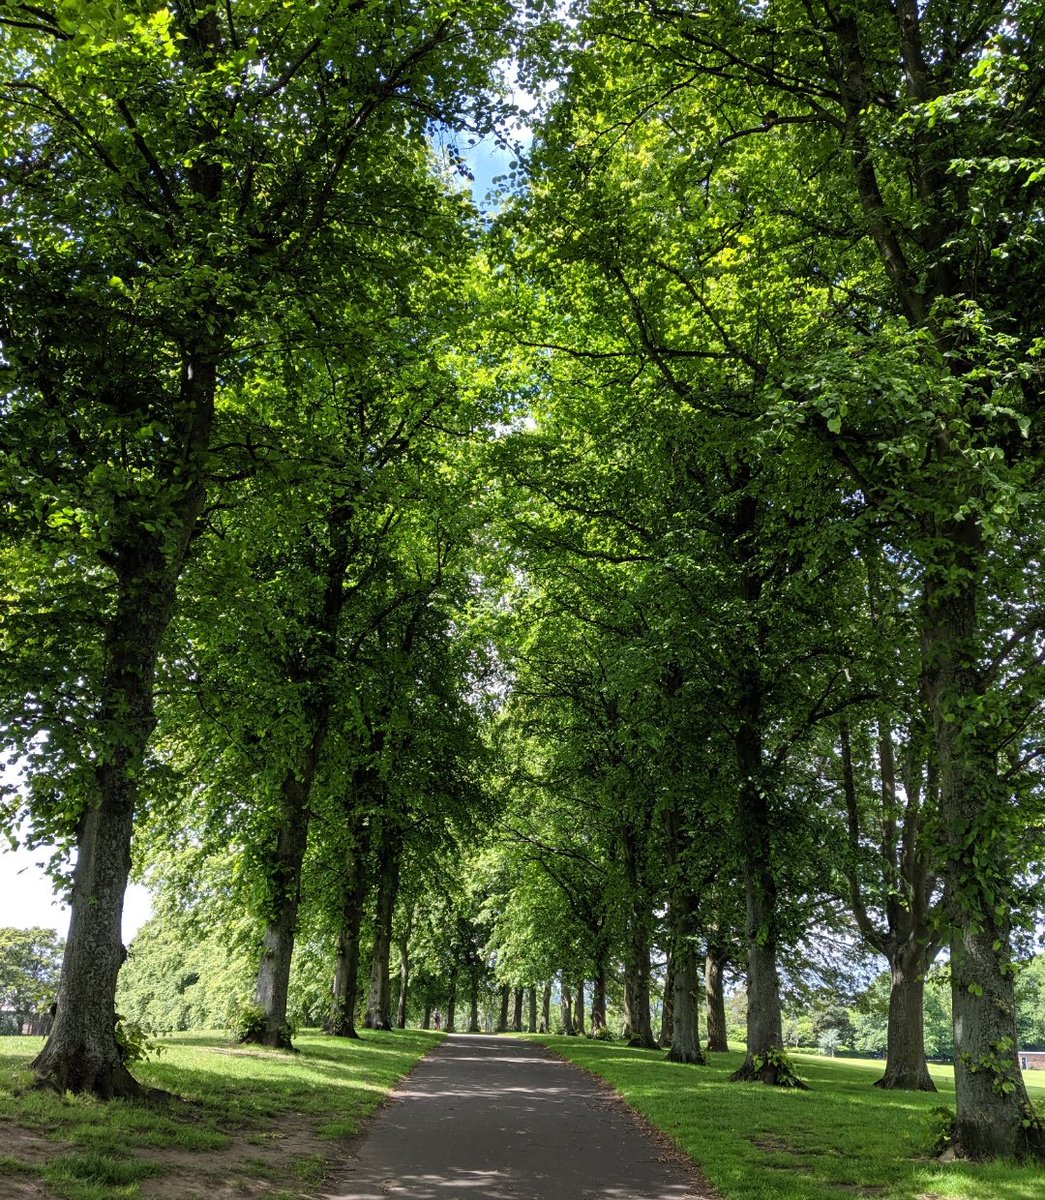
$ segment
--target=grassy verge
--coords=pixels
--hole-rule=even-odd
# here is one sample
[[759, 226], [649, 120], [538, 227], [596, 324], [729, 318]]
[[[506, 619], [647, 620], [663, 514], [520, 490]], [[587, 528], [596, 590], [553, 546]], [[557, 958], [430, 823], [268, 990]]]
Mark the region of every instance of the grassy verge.
[[251, 1180], [264, 1179], [267, 1200], [300, 1196], [317, 1187], [338, 1150], [337, 1141], [358, 1131], [361, 1122], [440, 1037], [436, 1034], [412, 1030], [389, 1033], [367, 1032], [358, 1042], [305, 1033], [296, 1039], [299, 1055], [238, 1046], [220, 1034], [186, 1034], [163, 1040], [159, 1057], [134, 1069], [141, 1081], [173, 1094], [174, 1099], [161, 1102], [108, 1102], [30, 1090], [27, 1065], [42, 1043], [39, 1039], [3, 1037], [0, 1043], [0, 1195], [20, 1195], [35, 1180], [60, 1200], [130, 1200], [143, 1194], [171, 1197], [200, 1194], [180, 1188], [178, 1174], [192, 1174], [197, 1182], [239, 1175], [247, 1192]]
[[[870, 1085], [882, 1074], [882, 1062], [795, 1055], [800, 1074], [812, 1086], [808, 1093], [770, 1089], [760, 1085], [728, 1083], [727, 1076], [741, 1061], [740, 1054], [716, 1055], [710, 1068], [670, 1064], [661, 1053], [630, 1049], [620, 1044], [551, 1036], [540, 1040], [568, 1059], [605, 1078], [635, 1108], [697, 1161], [726, 1200], [849, 1200], [862, 1196], [888, 1200], [1041, 1200], [1045, 1195], [1045, 1172], [1042, 1167], [934, 1162], [926, 1148], [932, 1108], [955, 1103], [950, 1069], [933, 1068], [938, 1095], [879, 1091]], [[1031, 1085], [1032, 1098], [1045, 1098], [1045, 1087]]]

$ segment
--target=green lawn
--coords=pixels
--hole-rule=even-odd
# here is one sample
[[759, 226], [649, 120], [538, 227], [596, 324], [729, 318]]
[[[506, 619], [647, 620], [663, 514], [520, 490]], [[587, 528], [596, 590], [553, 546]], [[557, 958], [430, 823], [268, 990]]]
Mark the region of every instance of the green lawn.
[[[1002, 1164], [937, 1164], [925, 1151], [930, 1109], [954, 1104], [951, 1069], [933, 1068], [938, 1095], [879, 1091], [870, 1085], [882, 1074], [883, 1063], [795, 1054], [800, 1074], [812, 1087], [806, 1092], [770, 1089], [761, 1085], [728, 1083], [727, 1075], [742, 1061], [741, 1054], [717, 1055], [709, 1068], [669, 1064], [662, 1053], [629, 1049], [621, 1044], [562, 1037], [541, 1037], [542, 1042], [565, 1057], [607, 1079], [631, 1105], [671, 1137], [694, 1158], [727, 1200], [849, 1200], [863, 1196], [889, 1200], [1044, 1200], [1045, 1169]], [[1032, 1098], [1045, 1098], [1045, 1086], [1031, 1086]]]
[[104, 1104], [90, 1099], [29, 1090], [31, 1075], [25, 1068], [43, 1040], [17, 1037], [0, 1037], [0, 1195], [4, 1195], [4, 1178], [38, 1179], [61, 1200], [130, 1200], [140, 1194], [139, 1181], [186, 1169], [206, 1177], [209, 1168], [216, 1177], [242, 1176], [245, 1194], [251, 1194], [251, 1180], [265, 1179], [267, 1200], [294, 1197], [321, 1182], [329, 1159], [338, 1158], [337, 1140], [356, 1133], [362, 1121], [442, 1035], [409, 1029], [390, 1033], [366, 1032], [358, 1042], [305, 1033], [296, 1039], [299, 1055], [238, 1046], [221, 1034], [182, 1034], [163, 1040], [161, 1056], [134, 1069], [138, 1079], [173, 1094], [174, 1099], [158, 1102]]

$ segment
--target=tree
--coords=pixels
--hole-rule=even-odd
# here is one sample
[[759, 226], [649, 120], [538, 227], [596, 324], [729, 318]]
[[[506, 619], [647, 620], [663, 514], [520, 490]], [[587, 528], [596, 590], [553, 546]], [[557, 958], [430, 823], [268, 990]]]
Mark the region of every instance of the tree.
[[16, 1027], [9, 1032], [21, 1033], [24, 1023], [37, 1024], [53, 1003], [57, 991], [62, 953], [64, 949], [63, 941], [53, 929], [35, 927], [26, 929], [6, 927], [0, 930], [0, 1006], [5, 1022], [13, 1020]]
[[[968, 10], [954, 21], [906, 4], [836, 13], [829, 5], [798, 13], [785, 4], [751, 14], [714, 4], [704, 20], [649, 4], [629, 28], [629, 40], [671, 60], [670, 75], [691, 78], [695, 95], [728, 79], [736, 117], [730, 138], [771, 143], [794, 162], [830, 162], [828, 179], [801, 199], [787, 223], [800, 238], [816, 230], [826, 253], [811, 260], [808, 282], [873, 271], [876, 293], [865, 307], [870, 320], [839, 328], [832, 344], [810, 344], [805, 366], [792, 373], [762, 358], [762, 367], [781, 380], [788, 408], [846, 469], [901, 551], [912, 554], [920, 566], [920, 686], [930, 711], [940, 783], [941, 863], [951, 935], [958, 1113], [955, 1141], [970, 1156], [1045, 1154], [1045, 1137], [1029, 1106], [1017, 1065], [1010, 957], [1020, 799], [1028, 785], [998, 760], [1038, 701], [1037, 622], [1024, 612], [1026, 533], [1037, 528], [1035, 496], [1023, 486], [1040, 472], [1040, 445], [1031, 428], [1038, 405], [1038, 378], [1025, 368], [1040, 326], [1041, 279], [1009, 250], [1034, 217], [1040, 183], [1028, 131], [1040, 122], [1042, 60], [1029, 50], [1037, 18], [1018, 2]], [[764, 180], [753, 198], [762, 218], [786, 211]], [[991, 172], [1000, 146], [1017, 175]], [[621, 18], [614, 4], [595, 9], [603, 22]], [[829, 216], [840, 204], [851, 216], [841, 229]], [[811, 26], [817, 49], [807, 55]]]
[[[380, 148], [421, 141], [431, 119], [455, 125], [467, 90], [474, 110], [484, 108], [490, 62], [499, 56], [508, 12], [499, 2], [463, 15], [439, 5], [415, 7], [408, 22], [397, 21], [398, 6], [281, 7], [243, 0], [220, 8], [160, 10], [138, 5], [5, 5], [2, 61], [4, 175], [17, 202], [6, 207], [0, 249], [5, 277], [21, 281], [6, 291], [2, 319], [6, 392], [5, 452], [16, 446], [25, 469], [4, 472], [5, 499], [28, 512], [18, 530], [40, 566], [53, 561], [70, 586], [67, 603], [43, 605], [67, 637], [70, 618], [94, 602], [93, 637], [64, 668], [45, 639], [28, 639], [9, 693], [7, 739], [35, 765], [38, 798], [52, 781], [60, 800], [32, 804], [40, 833], [74, 836], [78, 847], [70, 926], [55, 1026], [36, 1064], [39, 1076], [61, 1089], [133, 1096], [139, 1089], [120, 1060], [111, 1023], [121, 955], [119, 921], [142, 766], [153, 725], [154, 675], [182, 570], [204, 506], [218, 387], [240, 368], [249, 319], [328, 255], [346, 227], [381, 213]], [[28, 579], [15, 610], [29, 625], [40, 604]]]

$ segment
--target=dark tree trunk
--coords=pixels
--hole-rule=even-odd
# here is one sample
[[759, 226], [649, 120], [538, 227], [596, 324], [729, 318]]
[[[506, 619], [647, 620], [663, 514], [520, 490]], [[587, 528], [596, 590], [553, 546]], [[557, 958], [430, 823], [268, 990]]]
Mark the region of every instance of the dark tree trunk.
[[430, 999], [426, 999], [424, 1007], [422, 1026], [422, 1030], [430, 1030], [431, 1026], [433, 1010], [433, 1004]]
[[511, 997], [511, 990], [509, 985], [502, 985], [500, 992], [500, 1008], [496, 1032], [506, 1032], [508, 1029], [509, 1013], [509, 1009]]
[[394, 916], [399, 884], [402, 841], [401, 832], [395, 827], [386, 826], [382, 838], [377, 881], [377, 902], [374, 924], [374, 936], [366, 1017], [364, 1023], [367, 1028], [388, 1030], [392, 1028], [391, 1013], [390, 960]]
[[468, 1032], [473, 1033], [480, 1033], [479, 1020], [479, 981], [477, 973], [472, 975], [470, 990], [470, 1012]]
[[405, 939], [401, 944], [400, 949], [401, 958], [400, 963], [399, 992], [396, 1021], [396, 1028], [405, 1029], [407, 1020], [407, 1002], [409, 979], [409, 948], [408, 943]]
[[256, 1003], [264, 1012], [264, 1024], [241, 1033], [242, 1041], [287, 1049], [291, 1048], [291, 1032], [287, 1017], [287, 1000], [300, 894], [301, 869], [307, 845], [309, 818], [308, 802], [311, 788], [312, 775], [311, 770], [303, 781], [292, 772], [285, 778], [282, 790], [282, 820], [272, 861], [270, 878], [271, 914], [265, 934], [256, 990]]
[[517, 1033], [522, 1031], [524, 991], [521, 987], [514, 989], [514, 997], [512, 1023], [512, 1030]]
[[622, 842], [630, 894], [629, 926], [625, 951], [625, 1003], [627, 1020], [625, 1035], [630, 1045], [651, 1049], [657, 1048], [657, 1042], [653, 1033], [650, 1003], [650, 935], [651, 911], [646, 892], [645, 872], [641, 861], [644, 851], [638, 831], [629, 825], [624, 831]]
[[697, 1002], [698, 974], [697, 956], [691, 928], [694, 916], [692, 901], [687, 904], [684, 897], [678, 897], [675, 908], [675, 936], [672, 955], [672, 979], [674, 999], [671, 1043], [667, 1058], [674, 1062], [706, 1065], [707, 1061], [700, 1045], [698, 1027], [698, 1006]]
[[448, 1034], [456, 1031], [457, 977], [457, 970], [450, 974], [448, 990], [445, 1030]]
[[874, 1085], [881, 1088], [928, 1091], [937, 1091], [929, 1073], [924, 1050], [924, 990], [926, 969], [923, 955], [917, 954], [909, 965], [897, 959], [891, 966], [891, 987], [889, 1004], [887, 1061], [885, 1075]]
[[405, 927], [397, 943], [400, 956], [399, 994], [398, 1001], [396, 1023], [397, 1028], [405, 1029], [407, 1019], [408, 993], [410, 976], [409, 949], [414, 916], [412, 907], [405, 922]]
[[672, 1044], [674, 1011], [674, 957], [669, 953], [667, 963], [662, 1005], [661, 1028], [659, 1042], [662, 1047], [668, 1047]]
[[367, 827], [360, 815], [353, 815], [350, 831], [352, 845], [345, 853], [344, 872], [342, 883], [342, 910], [333, 988], [332, 1007], [326, 1031], [336, 1036], [358, 1038], [355, 1022], [359, 996], [360, 933], [367, 891], [366, 857], [367, 853]]
[[569, 987], [565, 980], [565, 975], [563, 975], [560, 987], [561, 994], [560, 1001], [560, 1011], [564, 1035], [573, 1037], [576, 1033], [573, 1022], [573, 998]]
[[124, 803], [106, 803], [88, 813], [80, 825], [70, 928], [53, 1027], [45, 1046], [33, 1064], [39, 1081], [60, 1091], [89, 1092], [102, 1098], [139, 1096], [142, 1089], [125, 1068], [114, 1036], [116, 979], [123, 957], [120, 928], [123, 897], [130, 866], [129, 853], [134, 798]]
[[183, 364], [180, 402], [187, 417], [180, 448], [178, 494], [171, 505], [177, 532], [168, 540], [143, 525], [141, 514], [116, 512], [111, 533], [116, 588], [115, 611], [104, 627], [104, 671], [94, 728], [98, 731], [99, 763], [94, 772], [92, 798], [77, 826], [77, 863], [74, 871], [70, 918], [54, 1020], [46, 1044], [32, 1064], [39, 1084], [61, 1091], [86, 1092], [103, 1098], [136, 1096], [143, 1091], [124, 1065], [115, 1036], [115, 998], [117, 975], [125, 957], [121, 929], [123, 901], [131, 864], [131, 841], [141, 767], [155, 723], [153, 695], [160, 644], [171, 619], [178, 581], [193, 530], [205, 503], [202, 470], [212, 427], [216, 369], [212, 359], [198, 358]]
[[[772, 835], [772, 816], [763, 782], [763, 755], [762, 730], [764, 715], [762, 684], [755, 647], [750, 648], [751, 661], [739, 670], [738, 728], [734, 739], [740, 783], [737, 805], [737, 828], [741, 845], [746, 917], [747, 981], [747, 1051], [744, 1065], [731, 1077], [736, 1080], [756, 1080], [772, 1085], [786, 1081], [773, 1059], [784, 1052], [777, 963], [778, 920], [777, 891]], [[741, 552], [744, 557], [741, 595], [750, 611], [755, 612], [761, 597], [762, 581], [752, 560], [755, 522], [754, 502], [746, 498], [741, 503]]]
[[[884, 904], [885, 925], [882, 929], [872, 920], [864, 901], [863, 886], [854, 866], [847, 870], [851, 902], [858, 929], [871, 947], [888, 959], [891, 974], [886, 1073], [875, 1085], [887, 1089], [936, 1091], [924, 1055], [924, 980], [938, 949], [933, 929], [932, 896], [936, 885], [929, 873], [922, 830], [924, 819], [921, 809], [920, 763], [909, 762], [905, 806], [902, 811], [897, 793], [891, 725], [882, 717], [879, 728], [879, 772], [881, 781], [880, 856], [892, 875], [899, 877], [903, 886], [892, 889]], [[861, 844], [861, 818], [848, 725], [844, 720], [839, 727], [843, 782], [847, 805], [851, 862], [858, 862]], [[876, 613], [877, 588], [871, 584], [870, 591], [872, 613]], [[935, 794], [935, 770], [930, 771], [930, 791]], [[903, 810], [902, 836], [898, 818]]]
[[597, 1026], [601, 1028], [606, 1025], [607, 1017], [607, 969], [605, 948], [600, 944], [597, 948], [595, 963], [595, 974], [593, 982], [592, 1009], [592, 1020], [593, 1028]]
[[531, 986], [528, 990], [528, 1020], [527, 1031], [531, 1034], [537, 1033], [537, 991], [536, 986]]
[[292, 1048], [286, 1009], [292, 956], [300, 897], [301, 870], [307, 846], [311, 793], [329, 728], [334, 699], [332, 687], [338, 628], [345, 597], [345, 572], [351, 556], [346, 515], [341, 502], [326, 515], [329, 546], [313, 564], [324, 583], [321, 608], [315, 614], [312, 649], [290, 669], [291, 681], [304, 687], [306, 715], [311, 735], [297, 765], [285, 774], [281, 797], [282, 813], [270, 870], [269, 917], [258, 976], [256, 1002], [266, 1015], [263, 1027], [245, 1032], [242, 1040], [283, 1048]]
[[708, 1037], [707, 1046], [708, 1052], [722, 1052], [728, 1052], [727, 1027], [724, 993], [724, 971], [727, 961], [726, 953], [718, 946], [711, 944], [708, 949], [705, 965], [705, 987]]
[[585, 982], [582, 977], [577, 984], [575, 996], [575, 1027], [578, 1035], [584, 1036], [586, 1031], [585, 1027], [586, 1023], [585, 1012], [585, 997], [584, 992]]
[[551, 1019], [552, 983], [549, 981], [545, 983], [543, 990], [541, 1016], [541, 1025], [540, 1032], [547, 1034], [551, 1028]]
[[939, 586], [931, 573], [926, 582], [923, 685], [932, 712], [940, 777], [940, 808], [946, 858], [944, 870], [951, 926], [952, 1007], [955, 1039], [956, 1147], [970, 1158], [1045, 1156], [1045, 1127], [1027, 1119], [1031, 1106], [1019, 1066], [1010, 926], [1011, 884], [1015, 874], [1011, 856], [1011, 796], [989, 748], [993, 730], [964, 730], [969, 713], [979, 713], [985, 686], [967, 648], [977, 645], [978, 528], [971, 516], [951, 530], [952, 540], [967, 551], [955, 555]]

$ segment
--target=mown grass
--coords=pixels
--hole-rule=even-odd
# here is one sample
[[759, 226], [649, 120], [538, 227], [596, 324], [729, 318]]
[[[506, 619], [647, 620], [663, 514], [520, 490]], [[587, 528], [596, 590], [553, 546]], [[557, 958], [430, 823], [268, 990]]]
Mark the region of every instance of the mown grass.
[[[18, 1154], [16, 1144], [0, 1160], [0, 1173], [38, 1179], [63, 1200], [131, 1200], [140, 1194], [139, 1180], [164, 1169], [148, 1159], [151, 1151], [198, 1151], [202, 1166], [208, 1151], [222, 1151], [234, 1139], [263, 1147], [281, 1138], [281, 1122], [304, 1123], [332, 1142], [330, 1158], [336, 1154], [335, 1140], [356, 1133], [364, 1119], [442, 1035], [413, 1030], [384, 1033], [367, 1031], [358, 1042], [304, 1033], [295, 1042], [300, 1054], [237, 1046], [220, 1033], [176, 1035], [161, 1042], [161, 1055], [135, 1067], [134, 1074], [144, 1083], [171, 1094], [169, 1100], [103, 1103], [87, 1097], [33, 1090], [28, 1065], [43, 1040], [18, 1037], [0, 1037], [0, 1130], [18, 1128], [54, 1144], [53, 1153]], [[327, 1169], [327, 1157], [311, 1154], [288, 1159], [285, 1176], [298, 1184], [319, 1185]]]
[[[621, 1044], [562, 1037], [541, 1037], [542, 1042], [565, 1057], [608, 1080], [630, 1104], [688, 1153], [727, 1200], [852, 1200], [857, 1197], [898, 1200], [1037, 1200], [1045, 1199], [1045, 1169], [1002, 1162], [982, 1164], [936, 1162], [926, 1150], [932, 1108], [955, 1103], [950, 1068], [932, 1068], [938, 1094], [884, 1092], [871, 1086], [882, 1074], [882, 1062], [795, 1055], [800, 1075], [812, 1086], [810, 1091], [772, 1090], [761, 1085], [729, 1083], [728, 1076], [742, 1061], [741, 1054], [716, 1055], [708, 1068], [667, 1063], [662, 1052], [634, 1050]], [[1031, 1085], [1032, 1098], [1045, 1098], [1045, 1087]]]

